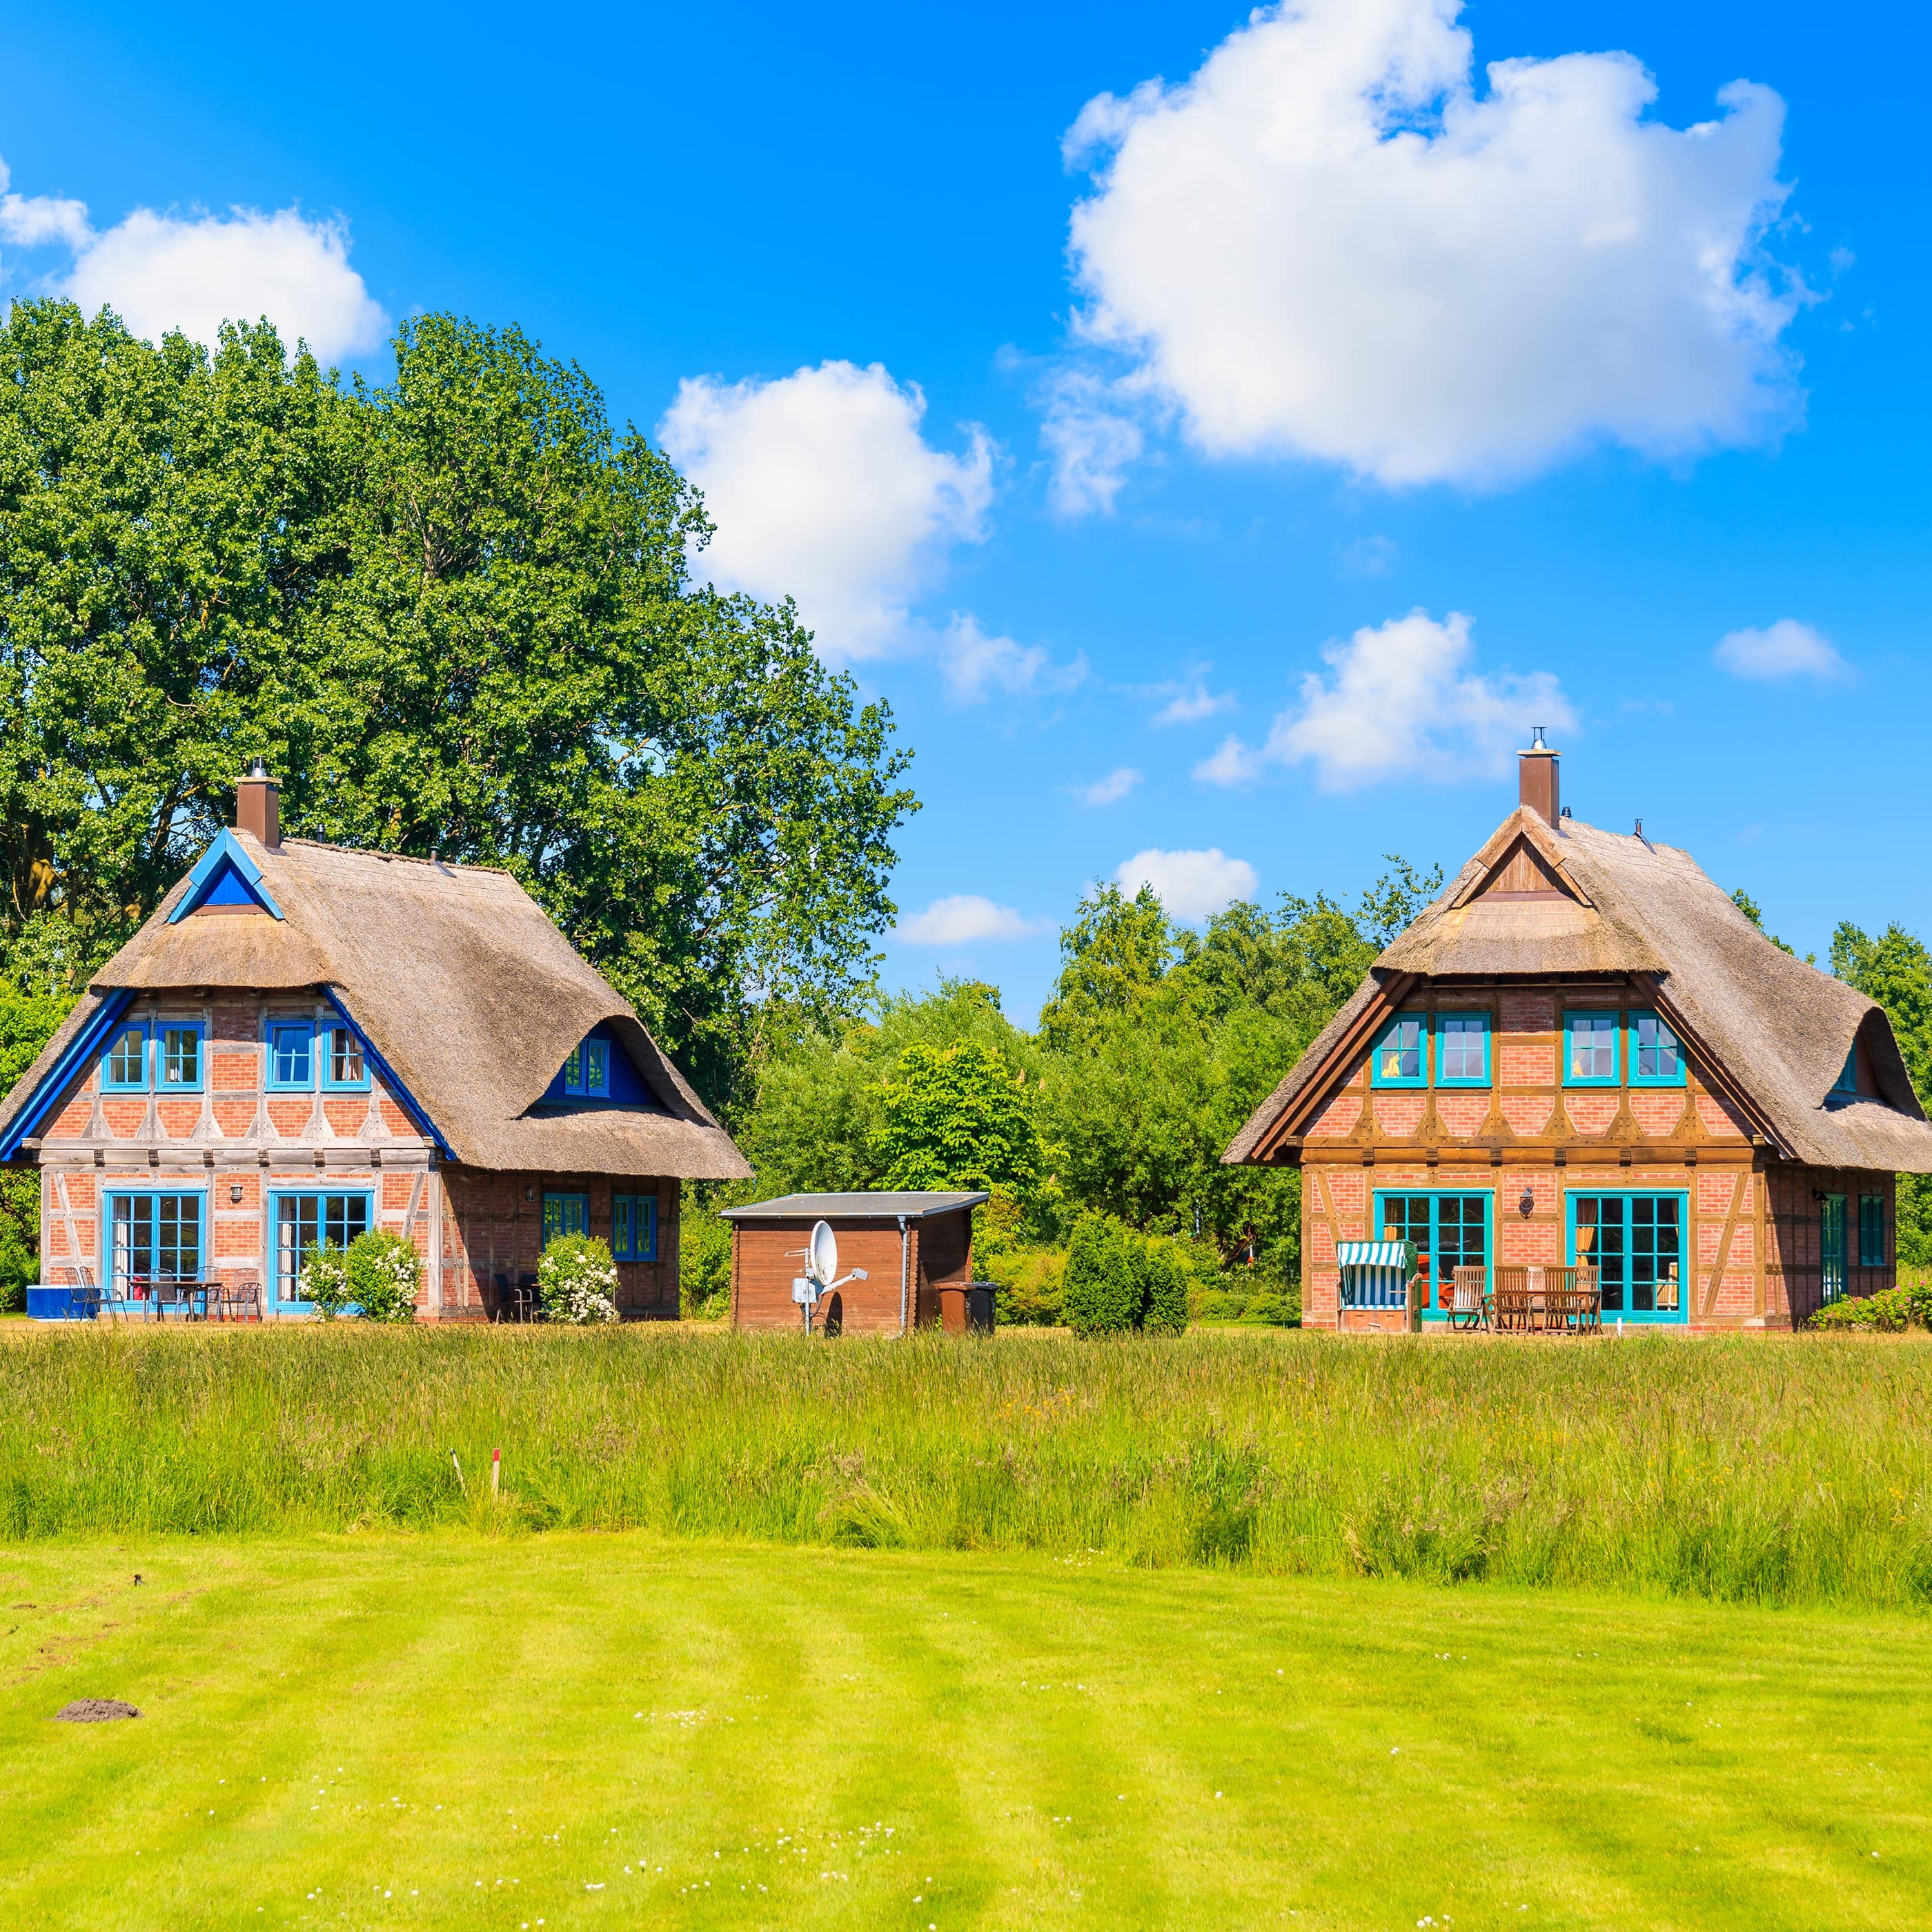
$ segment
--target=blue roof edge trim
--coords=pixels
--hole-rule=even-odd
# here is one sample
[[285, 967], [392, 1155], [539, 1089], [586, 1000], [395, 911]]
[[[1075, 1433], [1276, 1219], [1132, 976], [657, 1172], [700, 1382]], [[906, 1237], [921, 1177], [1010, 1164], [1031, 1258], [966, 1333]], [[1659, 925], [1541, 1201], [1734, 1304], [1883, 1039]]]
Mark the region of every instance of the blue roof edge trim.
[[135, 997], [135, 989], [122, 989], [110, 994], [68, 1044], [8, 1128], [0, 1133], [0, 1162], [15, 1160], [24, 1141], [32, 1136], [53, 1102], [73, 1078], [76, 1068], [98, 1053], [104, 1038], [119, 1022]]
[[219, 837], [208, 845], [189, 875], [188, 888], [168, 916], [168, 924], [177, 922], [204, 904], [225, 868], [232, 869], [240, 876], [254, 899], [278, 921], [286, 917], [262, 880], [261, 872], [230, 830], [224, 828]]
[[334, 987], [325, 986], [322, 990], [330, 1006], [355, 1035], [362, 1046], [366, 1064], [371, 1066], [413, 1120], [446, 1159], [454, 1161], [458, 1158], [436, 1124], [391, 1066], [346, 1007]]

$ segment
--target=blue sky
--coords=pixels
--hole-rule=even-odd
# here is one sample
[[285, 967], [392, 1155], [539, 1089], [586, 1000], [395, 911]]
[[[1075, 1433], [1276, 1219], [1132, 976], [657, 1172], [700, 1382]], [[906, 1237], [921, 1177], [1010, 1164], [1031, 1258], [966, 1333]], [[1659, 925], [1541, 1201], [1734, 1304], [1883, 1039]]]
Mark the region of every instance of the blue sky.
[[376, 374], [385, 320], [442, 307], [522, 326], [602, 384], [614, 415], [660, 434], [706, 485], [720, 526], [713, 568], [760, 593], [793, 589], [826, 653], [895, 706], [926, 808], [904, 834], [889, 980], [975, 971], [1030, 1018], [1054, 971], [1054, 933], [1090, 880], [1149, 874], [1196, 916], [1231, 892], [1354, 893], [1390, 850], [1454, 867], [1514, 802], [1509, 748], [1548, 722], [1579, 816], [1686, 845], [1721, 884], [1748, 886], [1784, 936], [1822, 955], [1838, 919], [1928, 928], [1920, 742], [1929, 704], [1924, 164], [1911, 116], [1872, 92], [1885, 71], [1918, 72], [1932, 38], [1920, 9], [1745, 6], [1311, 0], [1286, 16], [1187, 2], [1155, 7], [670, 10], [352, 9], [330, 17], [96, 8], [16, 17], [0, 90], [0, 269], [9, 293], [68, 286], [148, 328], [263, 308]]

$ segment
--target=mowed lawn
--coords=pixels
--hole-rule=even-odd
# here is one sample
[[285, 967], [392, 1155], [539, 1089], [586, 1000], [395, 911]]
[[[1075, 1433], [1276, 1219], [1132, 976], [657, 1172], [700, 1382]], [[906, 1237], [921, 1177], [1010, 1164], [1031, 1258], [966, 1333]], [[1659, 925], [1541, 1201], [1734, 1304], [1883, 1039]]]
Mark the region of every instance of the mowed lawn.
[[[464, 1535], [41, 1546], [0, 1555], [0, 1924], [36, 1928], [203, 1926], [975, 1928], [1923, 1926], [1932, 1891], [1932, 1630], [1920, 1622], [1379, 1582], [1316, 1582], [1041, 1558], [758, 1547], [564, 1532], [502, 1541]], [[49, 1720], [81, 1696], [125, 1696], [144, 1711], [138, 1721], [80, 1727]]]

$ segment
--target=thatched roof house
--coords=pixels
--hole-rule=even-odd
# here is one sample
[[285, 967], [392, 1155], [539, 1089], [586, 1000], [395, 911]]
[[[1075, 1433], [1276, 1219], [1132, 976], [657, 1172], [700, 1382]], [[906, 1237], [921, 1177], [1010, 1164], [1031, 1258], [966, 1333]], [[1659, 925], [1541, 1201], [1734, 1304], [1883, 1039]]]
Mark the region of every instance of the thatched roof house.
[[[478, 1219], [513, 1224], [485, 1239], [476, 1303], [491, 1304], [496, 1278], [527, 1272], [540, 1242], [518, 1238], [514, 1225], [527, 1218], [541, 1234], [546, 1198], [551, 1226], [622, 1234], [622, 1258], [660, 1268], [674, 1248], [676, 1181], [748, 1175], [744, 1159], [623, 998], [590, 965], [508, 873], [280, 838], [272, 781], [244, 781], [237, 828], [224, 833], [126, 946], [104, 966], [46, 1050], [0, 1106], [0, 1160], [37, 1160], [70, 1198], [86, 1169], [115, 1168], [138, 1153], [149, 1168], [245, 1166], [278, 1196], [314, 1189], [322, 1172], [330, 1198], [354, 1191], [334, 1176], [419, 1162], [440, 1181], [434, 1213], [418, 1198], [411, 1232], [492, 1199]], [[266, 1227], [249, 1257], [272, 1276], [274, 1229]], [[76, 1265], [105, 1237], [104, 1220], [76, 1235]], [[465, 1246], [459, 1228], [448, 1250], [427, 1256], [433, 1277]], [[384, 1218], [384, 1188], [370, 1179], [367, 1222]], [[195, 1258], [204, 1274], [218, 1246], [206, 1228]]]
[[[1729, 1238], [1680, 1316], [1778, 1324], [1835, 1294], [1886, 1285], [1892, 1269], [1892, 1176], [1932, 1172], [1932, 1133], [1884, 1012], [1873, 1000], [1773, 944], [1682, 850], [1587, 825], [1557, 806], [1556, 755], [1540, 747], [1523, 755], [1523, 800], [1438, 898], [1384, 949], [1353, 995], [1240, 1132], [1223, 1156], [1228, 1163], [1346, 1161], [1375, 1168], [1378, 1184], [1405, 1163], [1420, 1168], [1412, 1194], [1438, 1192], [1451, 1157], [1545, 1173], [1548, 1201], [1520, 1219], [1545, 1218], [1551, 1238], [1538, 1240], [1488, 1205], [1486, 1270], [1516, 1248], [1553, 1264], [1571, 1262], [1569, 1195], [1635, 1190], [1633, 1175], [1684, 1200], [1672, 1260], [1688, 1271], [1705, 1260], [1687, 1249], [1715, 1160], [1744, 1169], [1724, 1217]], [[1370, 1189], [1359, 1211], [1324, 1222], [1322, 1184], [1312, 1189], [1314, 1255], [1382, 1227], [1376, 1198], [1404, 1192], [1390, 1180]], [[1370, 1050], [1400, 1024], [1399, 1076], [1386, 1076]], [[1857, 1198], [1857, 1259], [1845, 1228]]]

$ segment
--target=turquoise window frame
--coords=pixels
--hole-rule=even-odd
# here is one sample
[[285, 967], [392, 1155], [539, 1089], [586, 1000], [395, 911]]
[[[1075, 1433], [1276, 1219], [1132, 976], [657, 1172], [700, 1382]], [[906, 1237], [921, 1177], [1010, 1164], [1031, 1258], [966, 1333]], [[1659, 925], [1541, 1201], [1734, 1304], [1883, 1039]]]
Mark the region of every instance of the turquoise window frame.
[[1375, 1215], [1370, 1238], [1380, 1241], [1387, 1220], [1384, 1203], [1392, 1198], [1412, 1198], [1426, 1196], [1430, 1202], [1429, 1238], [1426, 1251], [1430, 1258], [1430, 1307], [1422, 1312], [1424, 1322], [1447, 1322], [1450, 1312], [1440, 1306], [1441, 1284], [1436, 1279], [1433, 1259], [1440, 1242], [1441, 1204], [1444, 1198], [1480, 1199], [1483, 1204], [1485, 1293], [1493, 1286], [1496, 1260], [1495, 1238], [1496, 1198], [1494, 1191], [1478, 1187], [1408, 1187], [1392, 1186], [1373, 1190]]
[[[1419, 1012], [1400, 1013], [1390, 1020], [1376, 1039], [1370, 1055], [1371, 1084], [1378, 1088], [1421, 1088], [1429, 1084], [1430, 1029], [1426, 1013]], [[1414, 1028], [1417, 1072], [1412, 1076], [1400, 1074], [1383, 1075], [1381, 1060], [1394, 1036], [1405, 1027]]]
[[1859, 1198], [1858, 1236], [1858, 1266], [1862, 1268], [1882, 1268], [1888, 1265], [1885, 1200], [1882, 1195], [1862, 1194]]
[[654, 1195], [614, 1196], [612, 1245], [614, 1258], [622, 1262], [654, 1262], [657, 1258], [657, 1200]]
[[[110, 1036], [100, 1059], [100, 1090], [105, 1094], [146, 1094], [148, 1090], [150, 1066], [150, 1034], [148, 1023], [144, 1021], [130, 1021], [118, 1025]], [[141, 1074], [132, 1083], [116, 1078], [111, 1071], [116, 1048], [130, 1034], [140, 1038]]]
[[586, 1096], [608, 1098], [610, 1092], [610, 1046], [608, 1040], [587, 1040], [582, 1044], [583, 1088]]
[[[205, 1090], [206, 1076], [206, 1044], [205, 1022], [161, 1019], [152, 1023], [152, 1059], [154, 1091], [161, 1094], [199, 1094]], [[190, 1080], [174, 1080], [169, 1078], [170, 1035], [190, 1036], [195, 1042], [194, 1078]]]
[[377, 1228], [376, 1194], [373, 1188], [299, 1186], [273, 1188], [268, 1190], [266, 1238], [268, 1263], [265, 1294], [270, 1309], [308, 1310], [314, 1305], [301, 1295], [285, 1296], [282, 1292], [283, 1280], [280, 1240], [282, 1202], [289, 1200], [361, 1199], [364, 1204], [364, 1226], [366, 1231]]
[[[1628, 1083], [1632, 1088], [1675, 1088], [1686, 1086], [1688, 1074], [1682, 1042], [1661, 1016], [1652, 1009], [1632, 1009], [1628, 1015]], [[1668, 1040], [1668, 1049], [1676, 1062], [1674, 1072], [1646, 1074], [1642, 1070], [1643, 1048], [1640, 1037], [1640, 1023], [1646, 1020], [1654, 1022], [1660, 1030], [1659, 1048], [1663, 1051], [1663, 1040]]]
[[196, 1274], [205, 1280], [210, 1265], [208, 1239], [208, 1192], [206, 1187], [171, 1186], [147, 1188], [110, 1188], [102, 1190], [100, 1234], [100, 1280], [105, 1299], [124, 1306], [129, 1305], [129, 1298], [117, 1293], [114, 1255], [115, 1202], [122, 1198], [147, 1204], [151, 1244], [154, 1244], [159, 1223], [158, 1202], [163, 1197], [194, 1199], [197, 1203]]
[[[1691, 1255], [1688, 1191], [1666, 1188], [1580, 1186], [1564, 1193], [1565, 1262], [1576, 1257], [1576, 1207], [1579, 1198], [1617, 1199], [1624, 1203], [1624, 1229], [1628, 1237], [1630, 1225], [1629, 1202], [1634, 1198], [1673, 1198], [1677, 1202], [1679, 1307], [1675, 1310], [1604, 1310], [1601, 1318], [1613, 1324], [1617, 1320], [1660, 1326], [1688, 1326], [1695, 1287], [1694, 1260]], [[1597, 1265], [1598, 1246], [1594, 1244], [1588, 1264]]]
[[[273, 1094], [315, 1091], [316, 1077], [315, 1042], [316, 1028], [313, 1018], [272, 1017], [264, 1022], [265, 1060], [264, 1066], [265, 1090]], [[278, 1034], [302, 1035], [305, 1041], [306, 1069], [301, 1076], [284, 1078], [278, 1075]]]
[[[1435, 1054], [1435, 1084], [1438, 1088], [1467, 1088], [1487, 1087], [1491, 1083], [1491, 1016], [1486, 1012], [1451, 1012], [1438, 1013]], [[1468, 1022], [1476, 1022], [1482, 1044], [1480, 1072], [1476, 1075], [1450, 1075], [1444, 1070], [1446, 1063], [1445, 1044], [1451, 1037], [1466, 1040], [1471, 1036]], [[1452, 1034], [1449, 1022], [1458, 1022], [1456, 1030]]]
[[[1564, 1088], [1614, 1088], [1622, 1084], [1623, 1040], [1620, 1012], [1616, 1010], [1580, 1009], [1565, 1011], [1564, 1014], [1562, 1084]], [[1580, 1021], [1597, 1022], [1608, 1020], [1612, 1066], [1608, 1075], [1576, 1075], [1572, 1068], [1572, 1041], [1574, 1023]]]
[[589, 1196], [584, 1193], [546, 1190], [542, 1196], [542, 1246], [547, 1249], [553, 1240], [572, 1234], [590, 1234]]
[[[316, 1052], [316, 1070], [322, 1090], [333, 1092], [366, 1092], [370, 1086], [368, 1052], [356, 1029], [339, 1020], [323, 1022], [317, 1030], [316, 1038], [320, 1049]], [[337, 1038], [345, 1035], [352, 1043], [362, 1070], [359, 1076], [339, 1080], [334, 1073]]]

